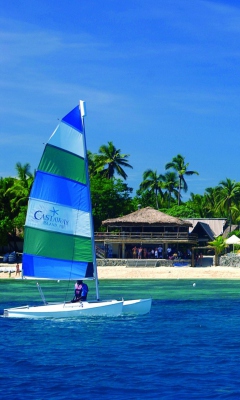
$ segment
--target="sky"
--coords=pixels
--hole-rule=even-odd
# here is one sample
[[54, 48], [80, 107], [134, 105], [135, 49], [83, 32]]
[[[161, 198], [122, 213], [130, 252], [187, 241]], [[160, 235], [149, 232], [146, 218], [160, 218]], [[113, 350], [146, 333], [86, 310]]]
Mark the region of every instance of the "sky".
[[236, 0], [122, 0], [64, 0], [58, 1], [40, 0], [1, 0], [0, 21], [0, 177], [16, 176], [15, 163], [30, 163], [32, 172], [37, 168], [44, 146], [60, 120], [82, 100], [86, 100], [87, 114], [85, 122], [88, 149], [96, 154], [100, 146], [111, 141], [122, 154], [129, 154], [129, 162], [134, 169], [126, 169], [128, 185], [136, 190], [142, 181], [143, 172], [149, 168], [165, 174], [165, 165], [177, 154], [183, 155], [190, 169], [200, 173], [187, 178], [189, 189], [183, 200], [187, 200], [191, 192], [202, 195], [207, 187], [214, 187], [227, 178], [240, 182], [239, 160], [240, 104], [240, 2]]

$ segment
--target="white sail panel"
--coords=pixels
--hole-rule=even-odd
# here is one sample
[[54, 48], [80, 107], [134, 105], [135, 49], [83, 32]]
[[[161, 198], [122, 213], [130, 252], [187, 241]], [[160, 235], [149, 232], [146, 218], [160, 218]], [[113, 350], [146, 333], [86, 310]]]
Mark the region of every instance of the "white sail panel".
[[63, 149], [79, 156], [83, 158], [85, 157], [84, 143], [82, 134], [69, 125], [63, 122], [61, 122], [57, 127], [51, 136], [48, 142], [50, 144], [56, 147]]
[[90, 213], [64, 206], [55, 203], [47, 202], [39, 200], [31, 199], [30, 203], [29, 203], [26, 221], [26, 226], [39, 229], [56, 232], [75, 235], [80, 236], [91, 237], [92, 233], [91, 230], [91, 226]]

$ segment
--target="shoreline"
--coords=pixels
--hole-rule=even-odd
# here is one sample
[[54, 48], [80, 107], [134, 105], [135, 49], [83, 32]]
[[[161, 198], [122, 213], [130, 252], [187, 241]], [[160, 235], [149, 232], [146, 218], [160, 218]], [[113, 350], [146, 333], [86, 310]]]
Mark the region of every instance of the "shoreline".
[[[240, 280], [240, 268], [236, 267], [215, 266], [207, 267], [202, 266], [192, 267], [137, 267], [115, 266], [98, 266], [98, 280], [112, 279], [110, 280], [119, 279], [127, 280], [136, 279], [159, 279], [157, 280], [166, 279], [211, 279]], [[0, 279], [21, 279], [21, 274], [16, 276], [16, 272], [15, 271], [10, 274], [7, 272], [0, 272]], [[15, 265], [8, 266], [4, 265], [6, 269], [15, 269]], [[20, 265], [20, 271], [21, 269], [21, 263]]]
[[135, 268], [127, 267], [98, 267], [98, 279], [124, 279], [128, 280], [133, 279], [156, 279], [160, 280], [169, 279], [211, 279], [240, 280], [240, 268], [232, 267], [224, 267], [220, 266], [212, 267], [201, 267], [196, 267], [133, 267]]

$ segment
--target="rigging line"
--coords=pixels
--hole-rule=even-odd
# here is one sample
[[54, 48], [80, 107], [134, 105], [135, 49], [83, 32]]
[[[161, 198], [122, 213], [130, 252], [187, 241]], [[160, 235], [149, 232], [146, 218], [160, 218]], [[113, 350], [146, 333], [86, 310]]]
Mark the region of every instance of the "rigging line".
[[[67, 298], [69, 290], [71, 279], [70, 277], [68, 280], [67, 290], [65, 294], [65, 298], [64, 302], [68, 301], [67, 300]], [[71, 274], [70, 275], [71, 277]]]
[[45, 299], [45, 296], [44, 295], [41, 287], [37, 281], [37, 287], [40, 295], [45, 306], [47, 303]]

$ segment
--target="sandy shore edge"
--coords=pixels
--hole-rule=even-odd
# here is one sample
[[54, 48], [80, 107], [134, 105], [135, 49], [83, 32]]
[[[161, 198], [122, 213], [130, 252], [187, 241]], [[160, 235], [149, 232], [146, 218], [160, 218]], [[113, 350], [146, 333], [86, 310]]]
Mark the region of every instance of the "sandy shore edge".
[[139, 267], [135, 268], [121, 267], [98, 267], [98, 273], [99, 279], [240, 279], [240, 268], [228, 267], [219, 267], [194, 267], [196, 268], [188, 267], [159, 267], [151, 268], [147, 267], [143, 268]]
[[[112, 266], [107, 266], [101, 267], [98, 267], [98, 278], [102, 279], [169, 279], [235, 279], [240, 280], [240, 268], [234, 267], [224, 267], [220, 266], [212, 267], [141, 267]], [[19, 274], [17, 277], [15, 272], [10, 273], [8, 272], [0, 272], [0, 279], [19, 279]]]

